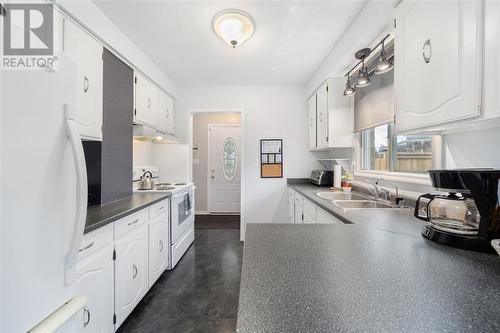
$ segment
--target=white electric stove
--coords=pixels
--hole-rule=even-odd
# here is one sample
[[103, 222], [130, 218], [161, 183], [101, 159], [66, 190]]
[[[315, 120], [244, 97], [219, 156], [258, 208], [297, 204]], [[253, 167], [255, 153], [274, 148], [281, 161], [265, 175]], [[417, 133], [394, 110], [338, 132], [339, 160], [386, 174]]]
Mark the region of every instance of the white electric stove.
[[[171, 194], [170, 201], [169, 218], [169, 241], [170, 239], [169, 264], [167, 269], [173, 269], [193, 242], [194, 240], [194, 221], [195, 217], [194, 198], [194, 190], [195, 188], [193, 183], [177, 182], [160, 182], [159, 168], [152, 166], [145, 166], [143, 167], [134, 167], [133, 172], [133, 192], [158, 192]], [[142, 176], [149, 171], [155, 183], [154, 189], [146, 190], [138, 190], [138, 184]]]

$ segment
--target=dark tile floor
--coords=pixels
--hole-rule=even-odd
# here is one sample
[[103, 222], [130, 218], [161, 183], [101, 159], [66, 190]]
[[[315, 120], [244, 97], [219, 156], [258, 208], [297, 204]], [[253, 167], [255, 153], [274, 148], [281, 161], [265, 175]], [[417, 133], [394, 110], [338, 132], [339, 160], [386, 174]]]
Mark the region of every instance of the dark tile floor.
[[243, 243], [239, 241], [239, 230], [233, 229], [195, 229], [195, 241], [173, 271], [165, 271], [143, 299], [119, 329], [118, 333], [139, 332], [235, 332], [237, 315], [242, 258]]
[[195, 228], [200, 229], [240, 229], [240, 215], [196, 215], [195, 222]]

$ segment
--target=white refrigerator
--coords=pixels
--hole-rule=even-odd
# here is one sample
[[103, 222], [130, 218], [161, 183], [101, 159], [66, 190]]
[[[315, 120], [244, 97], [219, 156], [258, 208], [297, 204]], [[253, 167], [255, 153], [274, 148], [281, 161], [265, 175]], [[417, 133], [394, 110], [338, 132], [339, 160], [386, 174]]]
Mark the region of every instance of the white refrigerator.
[[[74, 97], [76, 73], [74, 62], [60, 56], [58, 71], [0, 71], [1, 109], [0, 127], [1, 161], [1, 207], [1, 307], [0, 332], [27, 332], [76, 295], [71, 270], [83, 233], [87, 202], [87, 189], [85, 167], [80, 139], [74, 128], [70, 131], [72, 118], [65, 117], [65, 105], [75, 109]], [[74, 332], [77, 319], [81, 319], [81, 314], [77, 314], [67, 321], [60, 332]]]

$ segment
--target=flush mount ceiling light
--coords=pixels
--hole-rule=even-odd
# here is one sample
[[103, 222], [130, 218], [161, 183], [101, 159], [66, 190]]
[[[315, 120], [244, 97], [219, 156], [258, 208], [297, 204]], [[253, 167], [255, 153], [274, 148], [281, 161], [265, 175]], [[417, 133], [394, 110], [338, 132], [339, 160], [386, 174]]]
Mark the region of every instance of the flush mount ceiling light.
[[242, 11], [233, 9], [228, 9], [216, 14], [212, 21], [214, 32], [225, 42], [229, 45], [234, 48], [241, 45], [253, 35], [255, 29], [255, 25], [253, 19], [249, 15]]

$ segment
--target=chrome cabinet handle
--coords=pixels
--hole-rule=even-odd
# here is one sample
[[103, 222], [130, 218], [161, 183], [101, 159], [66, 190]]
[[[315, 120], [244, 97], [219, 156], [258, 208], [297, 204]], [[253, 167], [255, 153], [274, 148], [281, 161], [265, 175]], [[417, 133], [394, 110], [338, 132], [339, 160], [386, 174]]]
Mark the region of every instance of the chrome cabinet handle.
[[88, 307], [86, 306], [85, 305], [83, 310], [84, 312], [84, 318], [83, 327], [85, 328], [90, 323], [91, 317], [90, 311]]
[[138, 219], [134, 220], [133, 222], [129, 222], [128, 224], [129, 226], [134, 224], [138, 222], [140, 220]]
[[89, 80], [87, 76], [84, 76], [84, 92], [86, 93], [88, 91], [89, 87]]
[[159, 244], [160, 248], [159, 250], [161, 253], [164, 247], [162, 240], [159, 240]]
[[[432, 46], [431, 41], [432, 40], [428, 39], [424, 42], [422, 49], [422, 56], [425, 63], [429, 63], [431, 59], [432, 55]], [[427, 49], [428, 51], [428, 56], [427, 53]]]
[[159, 211], [164, 209], [164, 206], [162, 206], [158, 208], [158, 212]]
[[149, 109], [151, 106], [151, 100], [148, 96], [147, 101], [147, 108]]
[[169, 111], [167, 108], [166, 113], [166, 117], [169, 118]]
[[134, 263], [132, 268], [133, 273], [132, 276], [134, 280], [136, 278], [138, 273], [137, 267]]
[[92, 242], [91, 242], [84, 247], [80, 249], [79, 248], [79, 252], [82, 252], [92, 247], [95, 243], [93, 240]]

